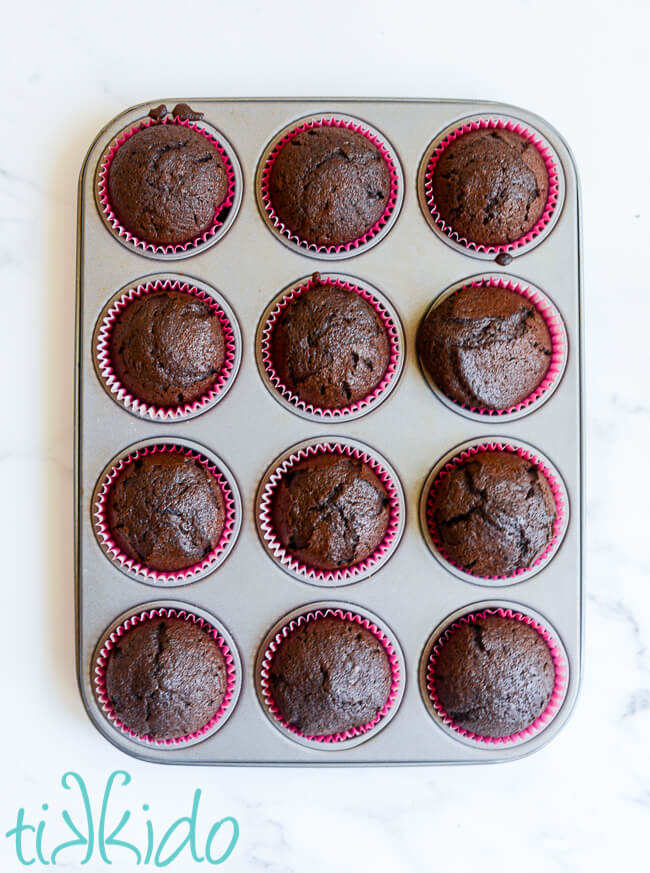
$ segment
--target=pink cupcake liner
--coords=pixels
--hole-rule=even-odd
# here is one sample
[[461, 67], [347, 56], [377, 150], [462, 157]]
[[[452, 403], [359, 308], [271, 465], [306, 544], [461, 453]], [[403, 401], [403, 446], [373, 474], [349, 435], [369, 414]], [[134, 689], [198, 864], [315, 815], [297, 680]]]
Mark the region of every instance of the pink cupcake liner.
[[[217, 138], [202, 127], [190, 121], [167, 115], [160, 120], [145, 118], [123, 132], [116, 138], [103, 158], [98, 172], [97, 185], [97, 195], [100, 209], [106, 222], [120, 238], [144, 252], [168, 255], [186, 251], [198, 247], [213, 237], [224, 222], [224, 213], [233, 205], [235, 190], [235, 174], [231, 159]], [[197, 237], [185, 243], [162, 245], [142, 240], [122, 226], [110, 203], [108, 192], [108, 176], [112, 162], [119, 148], [132, 136], [139, 131], [157, 124], [174, 124], [189, 128], [200, 134], [213, 145], [222, 160], [227, 176], [227, 192], [225, 198], [218, 208], [210, 228]]]
[[[233, 702], [237, 675], [234, 658], [227, 643], [217, 630], [205, 619], [183, 609], [165, 608], [155, 608], [133, 615], [113, 630], [103, 643], [96, 660], [94, 671], [94, 685], [97, 698], [104, 714], [114, 727], [124, 734], [135, 740], [155, 746], [162, 747], [179, 746], [198, 739], [213, 731]], [[223, 701], [213, 717], [203, 727], [191, 734], [171, 739], [157, 739], [148, 735], [140, 735], [121, 721], [115, 713], [106, 689], [106, 673], [111, 651], [128, 630], [143, 622], [160, 617], [167, 618], [180, 618], [198, 625], [215, 640], [224, 658], [227, 676], [227, 685]]]
[[496, 287], [519, 293], [533, 304], [546, 323], [551, 339], [551, 355], [548, 369], [543, 379], [534, 391], [518, 403], [507, 408], [495, 409], [473, 406], [460, 401], [449, 394], [445, 394], [455, 405], [471, 412], [486, 416], [499, 416], [509, 415], [531, 407], [552, 389], [563, 375], [568, 350], [566, 333], [560, 314], [553, 304], [536, 289], [511, 277], [497, 275], [475, 279], [452, 292], [458, 294], [470, 288], [489, 287]]
[[[258, 504], [258, 529], [270, 553], [281, 566], [289, 571], [317, 584], [335, 584], [354, 579], [377, 567], [387, 559], [397, 545], [403, 520], [402, 503], [398, 489], [389, 472], [370, 454], [357, 447], [337, 442], [318, 442], [299, 449], [291, 454], [275, 469], [262, 489]], [[282, 544], [276, 535], [272, 521], [272, 504], [275, 491], [283, 477], [298, 461], [324, 453], [339, 454], [359, 460], [369, 465], [387, 490], [390, 507], [390, 517], [384, 539], [370, 556], [349, 567], [333, 570], [324, 570], [311, 567], [294, 557]]]
[[[109, 394], [127, 409], [141, 416], [159, 420], [176, 421], [196, 414], [214, 403], [231, 379], [236, 357], [236, 339], [230, 320], [212, 296], [188, 282], [166, 279], [142, 283], [123, 293], [110, 307], [102, 319], [96, 332], [95, 351], [95, 360], [99, 375]], [[223, 332], [225, 348], [224, 363], [213, 384], [204, 395], [192, 402], [172, 407], [161, 407], [141, 401], [124, 387], [114, 372], [110, 355], [110, 337], [118, 318], [131, 302], [147, 294], [167, 290], [183, 292], [195, 296], [208, 306], [219, 320]]]
[[[343, 118], [321, 117], [308, 120], [299, 124], [281, 137], [275, 144], [266, 159], [260, 178], [260, 193], [263, 206], [269, 220], [275, 229], [286, 238], [302, 248], [315, 253], [325, 253], [330, 254], [355, 250], [373, 238], [388, 222], [395, 210], [400, 190], [400, 178], [395, 157], [381, 137], [358, 121]], [[390, 193], [385, 211], [379, 220], [361, 236], [351, 241], [335, 245], [320, 245], [304, 240], [283, 223], [277, 215], [272, 204], [269, 191], [269, 179], [274, 164], [282, 148], [297, 135], [309, 129], [323, 126], [345, 128], [366, 137], [380, 152], [388, 167], [390, 175]]]
[[[262, 660], [259, 677], [259, 685], [264, 702], [268, 710], [281, 726], [296, 736], [315, 743], [328, 744], [340, 742], [358, 737], [366, 734], [378, 725], [393, 708], [401, 688], [401, 673], [398, 655], [390, 639], [377, 625], [361, 615], [338, 608], [319, 608], [294, 618], [275, 634], [269, 643]], [[280, 712], [273, 698], [270, 678], [274, 657], [283, 640], [294, 630], [303, 624], [327, 617], [335, 617], [345, 621], [353, 621], [372, 633], [381, 643], [385, 650], [390, 663], [392, 675], [391, 688], [386, 703], [372, 720], [362, 725], [351, 728], [343, 732], [324, 735], [310, 735], [302, 733], [297, 727], [286, 720]]]
[[[510, 743], [526, 739], [544, 728], [557, 712], [564, 698], [568, 679], [568, 670], [565, 658], [553, 634], [532, 617], [508, 608], [489, 608], [479, 612], [469, 614], [453, 622], [443, 633], [433, 647], [428, 661], [426, 673], [426, 685], [431, 702], [443, 724], [463, 737], [479, 743], [496, 745]], [[447, 713], [438, 698], [435, 685], [435, 667], [442, 645], [452, 634], [463, 626], [494, 615], [504, 618], [511, 618], [521, 621], [535, 629], [542, 637], [549, 647], [555, 670], [555, 681], [550, 700], [545, 709], [532, 724], [520, 731], [503, 737], [490, 737], [475, 733], [457, 725]]]
[[[100, 545], [109, 558], [119, 564], [122, 569], [137, 578], [147, 581], [171, 584], [184, 584], [192, 581], [214, 565], [233, 541], [236, 521], [235, 501], [230, 485], [223, 474], [212, 461], [200, 453], [188, 447], [171, 443], [161, 443], [142, 447], [115, 462], [97, 489], [93, 508], [94, 528]], [[213, 550], [197, 564], [182, 570], [165, 572], [151, 569], [123, 552], [113, 538], [107, 519], [107, 499], [114, 482], [125, 468], [138, 459], [147, 455], [166, 452], [177, 453], [195, 460], [211, 473], [219, 486], [224, 501], [225, 513], [224, 527], [219, 541]]]
[[[434, 149], [428, 161], [424, 178], [424, 193], [429, 210], [436, 224], [450, 239], [467, 248], [477, 252], [493, 253], [506, 252], [522, 248], [536, 238], [549, 223], [558, 203], [560, 187], [559, 169], [549, 146], [539, 134], [526, 127], [523, 123], [508, 119], [490, 118], [467, 121], [446, 135]], [[499, 245], [485, 245], [477, 243], [460, 236], [453, 228], [443, 220], [436, 205], [433, 190], [433, 174], [442, 154], [449, 145], [465, 133], [482, 129], [502, 129], [514, 132], [524, 137], [537, 148], [547, 168], [549, 179], [549, 187], [546, 205], [540, 219], [528, 233], [513, 242]]]
[[[321, 276], [318, 283], [312, 278], [292, 290], [283, 297], [270, 312], [261, 336], [261, 359], [266, 373], [272, 385], [285, 400], [297, 409], [310, 414], [321, 416], [325, 419], [335, 419], [349, 415], [366, 408], [377, 400], [393, 382], [399, 369], [401, 349], [400, 336], [396, 323], [381, 302], [369, 291], [362, 287], [335, 277]], [[283, 383], [274, 366], [271, 354], [271, 340], [274, 329], [281, 315], [293, 301], [316, 284], [325, 284], [356, 293], [372, 306], [381, 319], [386, 329], [391, 350], [389, 364], [382, 380], [374, 390], [363, 398], [343, 407], [333, 408], [326, 408], [307, 403]]]
[[[499, 442], [491, 442], [475, 445], [463, 450], [444, 465], [433, 481], [426, 498], [426, 516], [428, 533], [435, 548], [448, 563], [465, 573], [478, 579], [490, 579], [495, 580], [514, 579], [522, 576], [546, 561], [554, 551], [564, 533], [567, 511], [565, 491], [558, 478], [534, 453], [520, 446]], [[436, 490], [441, 481], [454, 469], [479, 452], [494, 452], [503, 451], [512, 453], [532, 462], [545, 476], [551, 489], [555, 501], [556, 517], [553, 526], [553, 536], [544, 551], [536, 559], [530, 567], [520, 568], [511, 576], [482, 576], [471, 572], [452, 559], [444, 548], [438, 534], [434, 516], [434, 499]]]

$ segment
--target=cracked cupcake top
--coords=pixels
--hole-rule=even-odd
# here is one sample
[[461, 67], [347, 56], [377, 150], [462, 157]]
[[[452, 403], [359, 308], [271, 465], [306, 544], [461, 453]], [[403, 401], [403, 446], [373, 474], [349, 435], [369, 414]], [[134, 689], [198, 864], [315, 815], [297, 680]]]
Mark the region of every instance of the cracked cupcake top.
[[163, 407], [173, 407], [198, 400], [213, 385], [224, 363], [225, 349], [224, 335], [219, 319], [206, 303], [191, 294], [177, 291], [163, 291], [143, 295], [128, 304], [117, 319], [110, 336], [110, 358], [116, 377], [129, 392], [141, 401]]
[[507, 737], [527, 728], [544, 712], [550, 700], [555, 682], [555, 670], [549, 647], [539, 632], [519, 619], [488, 615], [453, 630], [441, 645], [434, 669], [434, 685], [439, 702], [455, 724], [468, 731], [487, 737]]
[[196, 460], [175, 452], [158, 452], [148, 454], [126, 465], [114, 481], [107, 496], [107, 521], [112, 536], [119, 548], [127, 555], [153, 570], [164, 572], [176, 571], [196, 565], [216, 547], [223, 531], [225, 520], [225, 508], [222, 493], [213, 475]]
[[382, 644], [372, 633], [357, 622], [335, 617], [322, 617], [297, 626], [280, 643], [270, 667], [270, 680], [273, 700], [285, 720], [306, 736], [320, 736], [338, 733], [367, 724], [375, 718], [387, 702], [391, 690], [392, 676], [389, 659]]
[[390, 345], [385, 326], [374, 308], [358, 294], [353, 291], [318, 283], [305, 290], [286, 307], [275, 326], [271, 336], [271, 359], [282, 384], [306, 403], [325, 408], [341, 408], [361, 400], [371, 393], [383, 379], [390, 360]]
[[378, 148], [362, 134], [338, 127], [320, 126], [303, 131], [287, 142], [279, 152], [271, 170], [269, 181], [269, 195], [274, 210], [280, 221], [291, 231], [305, 241], [319, 245], [338, 245], [353, 241], [370, 229], [382, 216], [388, 204], [390, 193], [390, 171]]
[[548, 172], [538, 148], [524, 137], [512, 131], [497, 129], [482, 129], [462, 134], [445, 148], [435, 168], [432, 181], [435, 204], [442, 220], [462, 238], [480, 245], [492, 246], [510, 243], [526, 235], [541, 218], [547, 201], [549, 186]]
[[227, 174], [221, 157], [208, 139], [193, 129], [177, 124], [154, 124], [135, 132], [115, 153], [108, 174], [108, 197], [113, 210], [123, 227], [140, 239], [158, 245], [174, 245], [192, 241], [211, 227], [219, 207], [226, 198], [228, 186]]
[[371, 555], [384, 539], [390, 519], [389, 495], [380, 480], [368, 464], [356, 459], [333, 453], [323, 453], [299, 461], [282, 477], [275, 492], [272, 507], [272, 522], [276, 535], [286, 550], [309, 567], [326, 570], [350, 567]]
[[433, 498], [433, 516], [441, 545], [449, 556], [461, 569], [478, 576], [512, 576], [517, 570], [530, 567], [551, 542], [556, 514], [554, 498], [548, 481], [540, 469], [530, 461], [509, 451], [487, 451], [477, 453], [450, 470], [437, 484]]
[[189, 735], [201, 729], [215, 715], [222, 703], [227, 689], [227, 673], [224, 657], [216, 641], [196, 623], [178, 617], [147, 619], [130, 628], [111, 650], [106, 671], [106, 692], [117, 718], [140, 736], [150, 736], [155, 739], [169, 739]]
[[488, 286], [464, 289], [450, 296], [429, 312], [418, 333], [418, 349], [422, 365], [443, 392], [458, 402], [474, 407], [493, 409], [507, 409], [522, 401], [539, 386], [547, 372], [551, 361], [552, 345], [549, 331], [544, 319], [533, 303], [517, 292], [501, 288]]

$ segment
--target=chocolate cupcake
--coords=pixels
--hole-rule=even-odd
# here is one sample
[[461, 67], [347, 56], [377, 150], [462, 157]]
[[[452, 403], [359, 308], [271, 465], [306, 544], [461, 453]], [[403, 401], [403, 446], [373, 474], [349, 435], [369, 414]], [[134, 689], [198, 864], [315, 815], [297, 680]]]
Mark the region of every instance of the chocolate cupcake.
[[199, 731], [210, 722], [221, 708], [228, 690], [228, 672], [224, 655], [216, 639], [197, 623], [179, 617], [155, 617], [140, 622], [129, 628], [110, 648], [103, 680], [105, 696], [113, 717], [138, 737], [163, 740], [189, 736]]
[[108, 353], [115, 377], [138, 400], [161, 407], [175, 407], [196, 401], [214, 385], [224, 365], [225, 353], [224, 332], [218, 315], [206, 302], [193, 294], [177, 291], [166, 290], [145, 294], [131, 301], [118, 316], [110, 333]]
[[115, 544], [127, 556], [151, 570], [165, 572], [179, 571], [197, 565], [217, 547], [224, 531], [226, 512], [223, 495], [215, 476], [194, 458], [170, 450], [146, 454], [124, 465], [106, 494], [106, 514], [108, 529]]
[[361, 237], [380, 221], [388, 209], [391, 196], [391, 174], [387, 163], [379, 148], [366, 136], [345, 126], [336, 126], [321, 123], [298, 131], [281, 147], [271, 167], [268, 182], [268, 194], [270, 205], [278, 219], [292, 234], [309, 243], [321, 246], [335, 246], [349, 243]]
[[279, 715], [290, 728], [307, 737], [340, 734], [364, 727], [376, 721], [388, 702], [393, 682], [393, 671], [385, 647], [375, 634], [358, 622], [331, 615], [296, 625], [279, 643], [269, 667], [269, 691]]
[[554, 539], [557, 510], [554, 496], [549, 480], [534, 462], [511, 450], [477, 451], [452, 466], [435, 483], [428, 497], [427, 513], [429, 525], [445, 556], [461, 569], [476, 576], [495, 577], [508, 577], [532, 566], [546, 551]]
[[556, 672], [552, 653], [542, 633], [522, 619], [499, 609], [500, 614], [478, 614], [455, 624], [439, 641], [429, 669], [428, 686], [438, 708], [452, 727], [472, 736], [492, 738], [511, 737], [531, 727], [548, 708], [556, 686]]
[[139, 129], [123, 142], [112, 157], [106, 180], [107, 196], [112, 210], [120, 224], [137, 239], [157, 246], [172, 246], [191, 242], [212, 228], [217, 214], [228, 195], [229, 182], [228, 173], [219, 152], [211, 141], [196, 129], [179, 123], [153, 123]]
[[347, 407], [367, 397], [382, 383], [390, 362], [391, 344], [385, 324], [373, 306], [359, 293], [333, 284], [322, 283], [316, 273], [312, 283], [291, 300], [278, 318], [271, 332], [270, 345], [270, 358], [281, 384], [301, 401], [317, 408], [333, 409]]
[[441, 391], [456, 402], [469, 407], [494, 410], [509, 410], [531, 395], [543, 381], [551, 364], [553, 348], [550, 332], [543, 315], [531, 300], [516, 291], [491, 285], [469, 286], [449, 295], [443, 302], [430, 310], [420, 328], [417, 343], [422, 366]]
[[316, 570], [339, 570], [352, 567], [372, 555], [385, 539], [391, 518], [390, 498], [386, 488], [369, 464], [358, 458], [330, 452], [324, 452], [298, 460], [281, 477], [272, 499], [271, 519], [274, 532], [282, 547], [295, 559]]
[[484, 128], [464, 131], [445, 146], [438, 158], [433, 172], [431, 192], [438, 218], [459, 238], [480, 246], [503, 246], [520, 239], [530, 232], [541, 219], [546, 207], [549, 193], [549, 172], [539, 149], [530, 139], [514, 130], [499, 126], [489, 126]]

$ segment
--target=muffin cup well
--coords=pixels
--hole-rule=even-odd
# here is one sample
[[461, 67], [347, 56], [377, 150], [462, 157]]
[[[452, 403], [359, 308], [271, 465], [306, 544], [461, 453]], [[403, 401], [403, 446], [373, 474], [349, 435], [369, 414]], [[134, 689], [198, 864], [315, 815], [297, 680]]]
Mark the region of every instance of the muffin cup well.
[[[97, 169], [95, 185], [95, 198], [100, 214], [110, 232], [123, 244], [129, 248], [147, 256], [165, 260], [171, 260], [189, 256], [218, 241], [227, 231], [233, 222], [241, 204], [243, 179], [237, 158], [233, 149], [220, 132], [204, 121], [198, 123], [169, 115], [160, 119], [144, 118], [121, 131], [111, 142], [102, 156]], [[121, 224], [111, 205], [108, 190], [108, 177], [111, 165], [117, 151], [138, 131], [159, 124], [178, 125], [192, 129], [203, 136], [214, 147], [222, 161], [227, 175], [227, 194], [215, 213], [211, 227], [198, 236], [184, 243], [164, 245], [149, 242], [134, 235]]]
[[543, 291], [534, 285], [509, 274], [480, 274], [456, 283], [439, 295], [426, 312], [422, 324], [431, 312], [453, 294], [457, 294], [470, 288], [491, 287], [501, 288], [518, 293], [532, 303], [545, 321], [551, 338], [551, 355], [548, 369], [543, 379], [534, 391], [518, 403], [508, 408], [496, 409], [470, 406], [444, 393], [427, 370], [418, 352], [418, 357], [423, 375], [429, 386], [437, 397], [452, 410], [472, 419], [484, 421], [493, 418], [499, 421], [516, 420], [534, 411], [550, 398], [560, 382], [566, 366], [568, 355], [568, 341], [566, 329], [562, 317], [557, 308]]
[[[327, 259], [340, 259], [359, 254], [379, 242], [388, 232], [398, 217], [404, 197], [404, 183], [402, 171], [394, 149], [381, 133], [358, 119], [340, 114], [324, 114], [309, 116], [287, 126], [267, 146], [258, 164], [256, 175], [256, 196], [261, 215], [268, 227], [279, 239], [290, 247], [310, 256]], [[272, 168], [279, 153], [295, 136], [307, 130], [322, 126], [346, 128], [367, 138], [380, 152], [388, 168], [390, 176], [390, 193], [384, 213], [378, 221], [362, 235], [353, 240], [341, 244], [321, 245], [304, 240], [281, 221], [274, 210], [269, 193], [269, 180]]]
[[[241, 666], [239, 656], [233, 640], [214, 618], [198, 609], [174, 602], [145, 604], [120, 616], [102, 636], [93, 658], [92, 681], [95, 697], [103, 715], [114, 728], [138, 744], [164, 749], [192, 745], [205, 739], [223, 726], [231, 714], [237, 701], [241, 687]], [[129, 629], [144, 622], [161, 617], [166, 618], [179, 618], [196, 624], [215, 640], [224, 658], [227, 673], [226, 690], [223, 701], [211, 719], [197, 731], [181, 737], [166, 739], [157, 739], [148, 735], [142, 736], [122, 722], [115, 713], [106, 690], [106, 672], [111, 651]]]
[[[205, 283], [173, 274], [163, 274], [156, 276], [146, 277], [137, 284], [121, 290], [111, 299], [100, 316], [96, 325], [93, 340], [94, 363], [97, 374], [104, 388], [111, 398], [126, 410], [139, 417], [159, 421], [175, 422], [195, 417], [218, 403], [226, 394], [234, 382], [241, 362], [241, 333], [234, 312], [223, 298]], [[175, 291], [194, 296], [206, 304], [219, 320], [223, 332], [225, 351], [223, 365], [212, 386], [197, 400], [172, 407], [160, 407], [141, 400], [129, 392], [122, 384], [114, 371], [110, 355], [110, 340], [112, 331], [119, 317], [132, 301], [159, 291]]]
[[[504, 116], [497, 117], [480, 115], [470, 117], [451, 125], [439, 134], [428, 147], [421, 162], [418, 177], [418, 194], [425, 218], [436, 234], [446, 242], [467, 254], [486, 259], [493, 259], [494, 255], [504, 252], [520, 254], [531, 249], [546, 237], [559, 217], [564, 200], [565, 184], [559, 158], [550, 144], [539, 132], [515, 118]], [[539, 220], [524, 236], [512, 242], [498, 245], [484, 245], [462, 237], [442, 219], [438, 210], [433, 192], [433, 177], [436, 166], [446, 148], [464, 134], [481, 129], [499, 129], [511, 131], [524, 137], [537, 148], [548, 171], [549, 187], [545, 208]]]
[[[358, 441], [346, 438], [332, 440], [322, 437], [299, 443], [277, 458], [268, 469], [259, 485], [256, 498], [256, 521], [259, 537], [266, 552], [283, 570], [298, 580], [314, 585], [329, 586], [343, 586], [365, 579], [376, 572], [392, 555], [399, 544], [404, 529], [406, 509], [404, 493], [396, 473], [387, 461], [366, 445]], [[285, 474], [298, 462], [314, 456], [328, 453], [348, 456], [366, 463], [380, 480], [386, 489], [390, 505], [390, 516], [388, 526], [383, 540], [371, 555], [349, 567], [332, 570], [313, 568], [293, 556], [281, 543], [274, 530], [272, 519], [272, 505], [276, 489]]]
[[[547, 457], [530, 445], [507, 437], [487, 437], [473, 440], [458, 446], [446, 455], [434, 466], [425, 483], [420, 500], [420, 519], [422, 531], [430, 550], [444, 567], [462, 580], [478, 584], [495, 585], [508, 585], [529, 579], [545, 567], [557, 551], [566, 533], [569, 519], [569, 507], [567, 490], [558, 471]], [[478, 452], [512, 452], [533, 463], [545, 476], [552, 492], [555, 504], [556, 516], [553, 526], [553, 535], [548, 545], [530, 567], [520, 568], [511, 576], [483, 576], [472, 574], [453, 561], [444, 548], [438, 534], [434, 517], [433, 502], [436, 490], [441, 480], [451, 472]]]
[[[405, 675], [405, 662], [397, 639], [383, 621], [368, 611], [347, 603], [337, 602], [323, 602], [306, 605], [285, 616], [269, 631], [258, 653], [256, 665], [256, 687], [259, 700], [269, 720], [288, 738], [304, 746], [326, 750], [338, 750], [353, 747], [369, 739], [386, 726], [396, 713], [404, 693]], [[389, 659], [392, 675], [391, 689], [386, 702], [380, 711], [371, 721], [340, 733], [321, 735], [307, 735], [284, 719], [273, 699], [270, 677], [274, 656], [282, 642], [294, 629], [306, 623], [333, 616], [344, 621], [352, 621], [369, 631], [381, 642]]]
[[[269, 391], [288, 409], [308, 420], [334, 422], [358, 418], [375, 408], [391, 393], [398, 381], [404, 364], [404, 335], [400, 320], [392, 306], [376, 289], [365, 282], [343, 274], [321, 274], [318, 282], [312, 277], [305, 278], [283, 290], [270, 304], [259, 323], [256, 340], [256, 352], [260, 373]], [[381, 381], [374, 390], [363, 398], [343, 407], [333, 408], [319, 407], [301, 400], [299, 396], [284, 384], [276, 370], [271, 356], [271, 339], [278, 320], [289, 305], [302, 294], [317, 284], [329, 285], [356, 293], [372, 306], [384, 325], [390, 345], [390, 357], [387, 369]]]
[[[548, 629], [546, 620], [528, 608], [513, 604], [477, 604], [460, 610], [448, 617], [433, 632], [424, 649], [420, 664], [420, 690], [426, 707], [438, 725], [453, 737], [475, 747], [492, 748], [496, 745], [510, 745], [525, 742], [548, 726], [559, 710], [566, 695], [568, 684], [568, 658], [556, 632]], [[438, 698], [435, 686], [435, 667], [441, 646], [453, 633], [464, 625], [471, 624], [492, 615], [519, 620], [533, 628], [540, 634], [548, 646], [555, 670], [554, 688], [547, 706], [531, 725], [516, 733], [500, 737], [492, 737], [474, 733], [455, 723], [445, 710]]]
[[[140, 442], [128, 448], [109, 463], [99, 478], [92, 499], [92, 516], [93, 528], [100, 547], [108, 559], [125, 574], [139, 581], [158, 586], [178, 586], [198, 581], [215, 570], [227, 557], [234, 546], [241, 526], [242, 508], [238, 489], [234, 477], [220, 458], [194, 442], [182, 439], [159, 439]], [[225, 519], [223, 531], [215, 548], [197, 564], [185, 569], [166, 572], [152, 569], [135, 560], [123, 552], [113, 538], [107, 519], [107, 498], [115, 481], [123, 469], [145, 455], [164, 452], [178, 453], [196, 460], [213, 476], [222, 494], [225, 510]]]

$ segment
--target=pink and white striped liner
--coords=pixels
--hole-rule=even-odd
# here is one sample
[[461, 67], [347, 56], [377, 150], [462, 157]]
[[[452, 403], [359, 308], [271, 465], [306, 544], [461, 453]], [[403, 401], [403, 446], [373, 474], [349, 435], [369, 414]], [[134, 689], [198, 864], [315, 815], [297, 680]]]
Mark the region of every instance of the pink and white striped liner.
[[[427, 667], [427, 687], [434, 709], [445, 725], [464, 737], [485, 744], [505, 744], [526, 739], [546, 726], [558, 710], [564, 698], [568, 679], [568, 668], [563, 654], [553, 635], [537, 621], [528, 615], [505, 608], [490, 608], [479, 612], [466, 615], [452, 623], [444, 632], [432, 648]], [[553, 662], [555, 673], [555, 683], [550, 699], [545, 709], [532, 724], [520, 731], [504, 737], [492, 737], [474, 733], [454, 723], [438, 699], [435, 684], [435, 668], [438, 656], [444, 643], [453, 633], [464, 625], [473, 624], [480, 620], [492, 615], [521, 621], [533, 628], [540, 634], [548, 646]]]
[[[179, 610], [171, 608], [156, 608], [133, 615], [117, 627], [104, 641], [96, 661], [94, 671], [94, 684], [96, 696], [105, 715], [114, 727], [131, 738], [154, 746], [171, 747], [178, 746], [197, 739], [212, 731], [232, 704], [236, 680], [236, 669], [233, 656], [225, 640], [207, 620], [183, 609]], [[191, 734], [175, 738], [157, 739], [148, 735], [142, 736], [122, 722], [116, 715], [106, 689], [106, 672], [112, 650], [129, 630], [139, 624], [159, 617], [168, 618], [179, 618], [196, 624], [215, 640], [224, 658], [226, 669], [226, 691], [222, 702], [217, 711], [207, 723], [197, 731]]]
[[[559, 170], [549, 147], [539, 134], [529, 129], [522, 123], [507, 119], [489, 117], [477, 121], [473, 120], [464, 123], [448, 134], [444, 138], [435, 148], [428, 162], [424, 179], [424, 192], [430, 212], [437, 225], [450, 239], [476, 252], [494, 253], [512, 251], [528, 244], [547, 226], [557, 205], [559, 193]], [[549, 187], [546, 204], [541, 217], [531, 230], [521, 238], [509, 243], [498, 245], [487, 245], [476, 243], [461, 236], [448, 224], [443, 220], [436, 205], [433, 190], [433, 177], [436, 166], [446, 148], [463, 134], [482, 129], [501, 129], [511, 131], [525, 138], [537, 148], [547, 168], [549, 180]]]
[[534, 288], [507, 277], [492, 276], [487, 279], [477, 279], [452, 293], [459, 294], [470, 288], [495, 287], [519, 293], [533, 304], [546, 323], [551, 339], [551, 355], [548, 369], [543, 379], [534, 391], [516, 405], [502, 409], [494, 409], [471, 406], [457, 400], [451, 395], [445, 395], [457, 405], [479, 414], [489, 416], [501, 416], [513, 413], [532, 406], [543, 397], [562, 375], [566, 361], [568, 350], [565, 331], [559, 311]]
[[[297, 408], [310, 414], [320, 415], [325, 419], [340, 418], [367, 407], [379, 398], [391, 384], [397, 372], [401, 354], [399, 331], [393, 319], [380, 301], [369, 291], [362, 287], [340, 279], [321, 275], [318, 283], [312, 278], [286, 294], [271, 311], [261, 337], [261, 357], [266, 372], [275, 389], [290, 403]], [[274, 366], [271, 354], [271, 340], [273, 331], [281, 315], [292, 302], [317, 284], [328, 285], [356, 293], [372, 306], [385, 326], [390, 346], [390, 360], [386, 371], [380, 383], [372, 392], [361, 399], [343, 407], [333, 408], [320, 407], [304, 401], [283, 383]]]
[[[328, 608], [320, 608], [294, 618], [273, 636], [264, 655], [260, 671], [259, 682], [265, 704], [269, 711], [282, 726], [295, 735], [318, 744], [324, 743], [328, 744], [348, 740], [367, 733], [379, 724], [392, 709], [400, 690], [401, 676], [398, 656], [390, 640], [380, 628], [362, 615], [340, 609]], [[390, 692], [385, 704], [372, 720], [362, 725], [351, 728], [343, 732], [324, 735], [306, 735], [282, 716], [273, 698], [270, 678], [274, 657], [284, 639], [303, 624], [327, 617], [335, 617], [345, 621], [353, 621], [372, 633], [384, 647], [391, 667], [392, 679]]]
[[[426, 513], [428, 531], [432, 541], [440, 555], [453, 566], [468, 574], [481, 578], [500, 580], [522, 576], [549, 558], [558, 543], [565, 524], [566, 508], [563, 488], [549, 468], [531, 452], [522, 447], [500, 442], [491, 442], [469, 447], [447, 462], [435, 478], [427, 496]], [[511, 576], [481, 576], [463, 567], [452, 559], [444, 548], [438, 534], [434, 516], [434, 498], [436, 489], [442, 479], [448, 475], [451, 470], [461, 465], [475, 455], [482, 452], [498, 452], [500, 451], [511, 452], [533, 463], [546, 477], [555, 501], [556, 515], [553, 525], [553, 536], [544, 551], [536, 559], [530, 567], [520, 568]]]
[[[204, 291], [187, 282], [175, 281], [167, 279], [140, 284], [126, 291], [112, 305], [106, 313], [96, 333], [95, 359], [99, 373], [109, 393], [125, 407], [141, 416], [153, 419], [172, 421], [180, 420], [210, 406], [221, 393], [232, 376], [236, 352], [236, 340], [230, 321], [214, 298]], [[148, 294], [160, 291], [176, 291], [195, 296], [210, 308], [219, 320], [223, 332], [225, 352], [223, 365], [213, 384], [203, 396], [193, 402], [173, 407], [160, 407], [145, 402], [134, 396], [124, 387], [115, 374], [110, 355], [110, 339], [112, 331], [119, 317], [131, 302]]]
[[[400, 184], [395, 159], [388, 147], [381, 138], [358, 121], [340, 118], [320, 117], [303, 122], [285, 134], [274, 146], [265, 162], [260, 181], [260, 192], [263, 205], [269, 219], [278, 232], [297, 245], [311, 252], [332, 254], [357, 249], [370, 240], [384, 227], [393, 214], [398, 199]], [[307, 130], [322, 126], [344, 128], [364, 136], [379, 150], [390, 172], [390, 192], [385, 210], [380, 219], [360, 237], [342, 244], [321, 245], [304, 240], [283, 223], [274, 210], [269, 193], [269, 182], [271, 171], [281, 149], [297, 135]]]
[[[159, 254], [171, 254], [186, 251], [192, 248], [196, 248], [214, 236], [224, 222], [224, 212], [233, 205], [235, 190], [235, 174], [230, 158], [218, 139], [202, 127], [190, 121], [167, 115], [159, 120], [148, 118], [143, 119], [118, 136], [104, 157], [98, 172], [97, 191], [100, 207], [106, 221], [121, 238], [141, 251]], [[157, 124], [174, 124], [189, 128], [200, 134], [213, 145], [222, 161], [227, 175], [227, 192], [225, 198], [217, 208], [211, 227], [196, 238], [183, 243], [166, 245], [155, 244], [139, 238], [122, 226], [110, 203], [108, 192], [108, 176], [112, 162], [119, 148], [132, 136], [139, 131]]]
[[[223, 474], [207, 457], [187, 447], [170, 443], [163, 443], [139, 448], [130, 455], [117, 461], [106, 476], [97, 491], [93, 512], [94, 529], [99, 542], [106, 555], [115, 560], [129, 573], [149, 581], [176, 584], [185, 584], [191, 582], [200, 572], [201, 574], [218, 560], [232, 540], [236, 520], [235, 503], [230, 486]], [[197, 564], [186, 569], [167, 572], [154, 570], [125, 554], [113, 539], [107, 519], [107, 499], [114, 482], [128, 465], [147, 455], [166, 452], [177, 453], [193, 459], [210, 472], [218, 484], [224, 501], [225, 513], [224, 527], [219, 541], [213, 550]]]
[[[373, 567], [377, 567], [387, 559], [397, 544], [397, 537], [402, 512], [402, 508], [398, 490], [389, 474], [373, 456], [356, 447], [336, 442], [324, 443], [318, 442], [300, 449], [284, 460], [271, 475], [263, 490], [258, 507], [259, 530], [276, 561], [282, 566], [320, 584], [336, 584], [360, 575]], [[390, 518], [383, 541], [372, 554], [363, 560], [349, 567], [333, 570], [325, 570], [310, 567], [296, 558], [282, 545], [275, 532], [272, 521], [272, 508], [274, 493], [282, 478], [299, 461], [324, 453], [338, 454], [357, 459], [369, 465], [386, 489], [390, 506]]]

